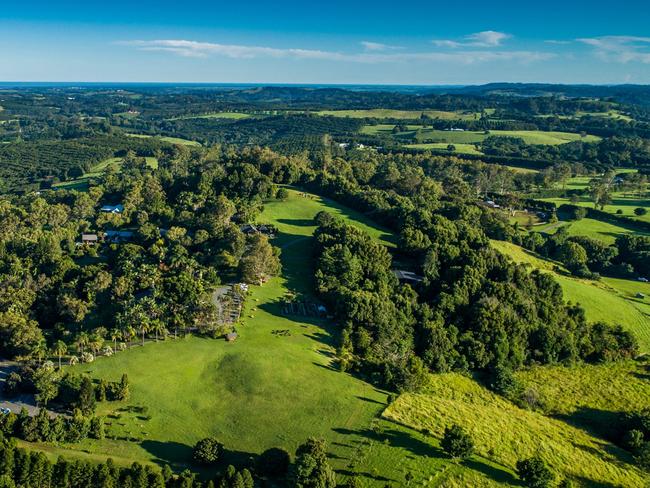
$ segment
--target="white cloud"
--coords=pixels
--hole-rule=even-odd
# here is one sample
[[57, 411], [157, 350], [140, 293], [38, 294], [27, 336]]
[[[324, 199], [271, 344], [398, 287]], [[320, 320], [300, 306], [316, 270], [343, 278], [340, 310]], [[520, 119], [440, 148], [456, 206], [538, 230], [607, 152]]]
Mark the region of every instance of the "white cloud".
[[638, 62], [650, 64], [650, 37], [632, 36], [602, 36], [591, 38], [581, 38], [576, 40], [589, 46], [593, 47], [597, 56], [604, 61], [625, 63], [632, 62]]
[[346, 53], [334, 51], [294, 48], [282, 48], [225, 44], [184, 40], [142, 40], [120, 41], [116, 44], [134, 47], [143, 51], [167, 52], [186, 57], [206, 57], [211, 55], [224, 56], [235, 59], [247, 59], [264, 57], [283, 58], [302, 60], [319, 60], [364, 63], [394, 63], [415, 61], [446, 62], [461, 64], [468, 64], [498, 61], [515, 61], [525, 63], [547, 60], [556, 55], [547, 52], [527, 51], [458, 50], [453, 52], [384, 52], [396, 47], [387, 46], [377, 43], [362, 42], [365, 51], [354, 53]]
[[387, 51], [399, 49], [403, 49], [399, 46], [394, 46], [376, 42], [368, 41], [363, 41], [360, 43], [366, 51]]
[[453, 48], [471, 47], [490, 48], [501, 46], [502, 42], [512, 37], [510, 34], [489, 30], [467, 35], [461, 41], [451, 40], [433, 40], [432, 43], [438, 47]]

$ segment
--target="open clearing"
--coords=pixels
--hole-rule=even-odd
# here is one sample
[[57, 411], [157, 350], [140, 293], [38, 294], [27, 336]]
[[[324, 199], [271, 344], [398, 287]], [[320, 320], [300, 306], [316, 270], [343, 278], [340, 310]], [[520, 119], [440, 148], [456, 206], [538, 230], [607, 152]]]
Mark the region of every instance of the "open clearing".
[[[309, 436], [322, 436], [330, 442], [334, 466], [341, 471], [358, 456], [356, 444], [362, 442], [364, 433], [385, 405], [386, 394], [367, 383], [332, 368], [334, 324], [316, 319], [284, 317], [281, 313], [281, 301], [288, 291], [308, 294], [310, 287], [311, 234], [315, 228], [313, 218], [319, 210], [327, 210], [370, 232], [376, 238], [392, 245], [391, 236], [360, 214], [327, 200], [290, 190], [289, 200], [269, 202], [258, 221], [275, 224], [280, 232], [274, 243], [282, 248], [283, 276], [272, 280], [260, 287], [252, 287], [238, 328], [239, 338], [235, 343], [194, 337], [150, 343], [92, 363], [73, 367], [75, 371], [114, 381], [126, 371], [131, 383], [131, 398], [126, 402], [100, 404], [98, 413], [109, 416], [111, 438], [102, 441], [86, 440], [79, 444], [48, 449], [51, 454], [83, 453], [100, 458], [113, 456], [148, 462], [168, 462], [178, 469], [186, 467], [194, 442], [208, 435], [216, 435], [226, 446], [225, 462], [244, 462], [253, 454], [276, 445], [292, 451]], [[289, 331], [288, 335], [272, 334], [278, 330]]]
[[[561, 420], [550, 418], [536, 412], [522, 409], [486, 389], [468, 377], [453, 373], [432, 376], [430, 384], [422, 393], [404, 393], [384, 411], [383, 417], [421, 431], [426, 428], [435, 437], [441, 437], [445, 428], [453, 423], [461, 424], [474, 438], [477, 455], [465, 463], [479, 472], [491, 474], [480, 485], [519, 485], [512, 473], [517, 460], [537, 454], [541, 455], [557, 473], [596, 486], [645, 486], [648, 477], [632, 464], [631, 456], [621, 449]], [[464, 486], [478, 486], [476, 482]]]
[[366, 110], [325, 110], [317, 112], [317, 115], [354, 118], [400, 119], [409, 120], [420, 119], [423, 114], [432, 119], [453, 120], [478, 120], [481, 114], [477, 112], [448, 111], [430, 110], [404, 110], [382, 109], [370, 109]]
[[189, 115], [167, 119], [168, 120], [174, 120], [197, 119], [208, 119], [212, 118], [221, 119], [226, 119], [239, 120], [249, 118], [253, 116], [247, 113], [235, 112], [217, 112], [215, 113], [204, 114], [194, 115]]
[[179, 138], [175, 137], [161, 136], [156, 136], [141, 134], [136, 134], [130, 133], [125, 135], [130, 137], [143, 138], [150, 138], [154, 137], [164, 142], [167, 142], [173, 144], [192, 146], [201, 146], [200, 142]]
[[[635, 298], [635, 294], [640, 292], [650, 297], [650, 283], [644, 283], [635, 281], [604, 278], [599, 281], [586, 280], [570, 276], [562, 270], [561, 265], [545, 259], [512, 243], [493, 240], [492, 244], [496, 249], [505, 254], [518, 263], [528, 264], [535, 268], [551, 273], [561, 286], [567, 301], [580, 304], [585, 310], [587, 319], [591, 321], [603, 321], [613, 324], [619, 324], [635, 333], [642, 352], [650, 352], [650, 301]], [[555, 271], [556, 266], [561, 269], [562, 273]]]
[[[118, 171], [123, 162], [123, 158], [118, 157], [114, 157], [101, 162], [92, 167], [89, 172], [85, 173], [80, 177], [75, 179], [54, 184], [52, 188], [72, 190], [86, 190], [88, 186], [88, 179], [100, 177], [109, 165], [115, 165]], [[158, 167], [158, 160], [154, 157], [145, 157], [148, 166], [154, 169]]]
[[361, 128], [361, 133], [372, 135], [392, 135], [399, 139], [415, 138], [419, 143], [475, 144], [491, 136], [504, 137], [515, 137], [523, 139], [525, 143], [533, 145], [557, 145], [580, 140], [587, 142], [594, 142], [600, 140], [598, 136], [587, 135], [583, 138], [580, 134], [565, 132], [548, 132], [536, 130], [530, 131], [515, 131], [499, 130], [483, 131], [452, 131], [429, 129], [419, 125], [406, 125], [407, 132], [392, 134], [394, 124], [379, 124], [377, 125], [367, 125]]

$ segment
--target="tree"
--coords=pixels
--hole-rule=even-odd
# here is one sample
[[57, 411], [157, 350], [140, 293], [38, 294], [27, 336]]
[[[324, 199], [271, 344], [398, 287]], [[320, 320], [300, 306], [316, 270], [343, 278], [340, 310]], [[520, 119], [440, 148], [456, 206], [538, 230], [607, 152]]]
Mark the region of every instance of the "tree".
[[290, 460], [290, 455], [286, 450], [279, 448], [270, 448], [263, 452], [259, 457], [257, 461], [257, 471], [263, 475], [274, 477], [283, 476], [287, 471], [289, 467], [291, 459]]
[[118, 386], [117, 395], [117, 399], [123, 401], [129, 398], [129, 382], [128, 377], [126, 373], [124, 373], [121, 378], [120, 382]]
[[573, 241], [567, 241], [560, 246], [559, 255], [559, 259], [573, 272], [585, 267], [588, 257], [585, 248]]
[[96, 402], [96, 397], [94, 389], [92, 382], [90, 378], [86, 376], [84, 376], [81, 382], [78, 401], [77, 402], [77, 406], [81, 411], [85, 415], [90, 415], [95, 412]]
[[212, 437], [208, 437], [201, 440], [196, 443], [193, 450], [193, 458], [197, 463], [207, 465], [213, 464], [217, 462], [223, 450], [223, 445], [216, 439]]
[[466, 459], [471, 456], [474, 448], [474, 444], [472, 439], [468, 433], [460, 426], [454, 423], [451, 427], [446, 428], [441, 442], [441, 446], [446, 453], [451, 457], [455, 459]]
[[41, 405], [46, 405], [49, 401], [54, 399], [57, 395], [59, 390], [58, 383], [58, 375], [55, 370], [53, 364], [49, 361], [45, 361], [42, 366], [37, 369], [33, 376], [33, 382], [37, 392], [36, 397], [37, 402]]
[[526, 486], [533, 488], [547, 488], [554, 482], [554, 475], [543, 460], [537, 455], [530, 458], [518, 461], [516, 464], [516, 469], [519, 476]]
[[336, 485], [336, 475], [328, 463], [324, 440], [311, 438], [299, 447], [296, 452], [296, 469], [295, 488], [334, 488]]
[[57, 355], [58, 359], [58, 364], [60, 370], [61, 368], [61, 363], [62, 357], [67, 351], [67, 346], [63, 341], [59, 340], [55, 343], [52, 352]]
[[647, 214], [648, 212], [647, 208], [639, 207], [637, 208], [635, 208], [634, 211], [635, 215], [639, 216], [643, 216]]
[[280, 271], [279, 249], [273, 247], [269, 242], [267, 237], [259, 232], [248, 237], [248, 249], [246, 255], [240, 260], [240, 272], [244, 282], [262, 284], [268, 277], [277, 275]]

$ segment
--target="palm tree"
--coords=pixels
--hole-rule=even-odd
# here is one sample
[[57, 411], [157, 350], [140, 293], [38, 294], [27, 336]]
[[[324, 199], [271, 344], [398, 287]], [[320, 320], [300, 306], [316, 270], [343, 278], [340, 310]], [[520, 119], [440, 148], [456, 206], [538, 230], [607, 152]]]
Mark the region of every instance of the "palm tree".
[[121, 338], [122, 338], [122, 333], [117, 329], [112, 329], [110, 333], [110, 339], [113, 341], [114, 345], [114, 351], [117, 351], [117, 340]]
[[47, 353], [47, 344], [45, 340], [46, 339], [42, 339], [33, 347], [32, 352], [32, 356], [36, 357], [38, 360], [40, 365], [41, 361], [42, 363], [43, 358]]
[[99, 350], [100, 350], [104, 343], [104, 339], [100, 336], [96, 334], [95, 334], [90, 338], [89, 345], [89, 346], [93, 352], [93, 353], [96, 357]]
[[61, 368], [61, 360], [63, 355], [66, 354], [67, 350], [67, 346], [63, 341], [59, 340], [55, 343], [52, 352], [58, 356], [58, 364], [60, 370]]
[[89, 343], [89, 337], [87, 333], [83, 332], [82, 332], [80, 333], [79, 333], [75, 342], [75, 345], [77, 348], [81, 353], [82, 354], [84, 353], [84, 349]]
[[158, 342], [159, 333], [163, 335], [163, 338], [167, 332], [166, 328], [162, 321], [158, 320], [155, 320], [152, 325], [151, 329], [155, 334], [155, 341]]
[[128, 326], [124, 329], [123, 334], [124, 339], [129, 345], [131, 340], [136, 334], [135, 330], [132, 326]]
[[140, 330], [142, 337], [142, 346], [146, 345], [145, 344], [145, 334], [147, 331], [148, 333], [151, 328], [149, 323], [143, 320], [140, 324]]

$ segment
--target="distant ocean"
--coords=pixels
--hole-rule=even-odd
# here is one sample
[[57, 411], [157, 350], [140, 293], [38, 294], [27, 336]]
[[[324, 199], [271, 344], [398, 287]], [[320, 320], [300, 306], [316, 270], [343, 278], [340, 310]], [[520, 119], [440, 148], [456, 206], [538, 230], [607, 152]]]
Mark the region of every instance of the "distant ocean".
[[310, 88], [314, 89], [337, 88], [354, 91], [378, 91], [408, 93], [416, 93], [434, 89], [459, 88], [463, 85], [375, 85], [353, 84], [300, 84], [266, 83], [175, 83], [143, 82], [49, 82], [36, 82], [0, 81], [0, 89], [23, 88], [41, 88], [92, 89], [103, 88], [118, 89], [122, 88], [127, 89], [147, 88], [152, 89], [172, 89], [176, 88], [189, 89], [221, 89], [225, 90], [246, 89], [265, 87]]

